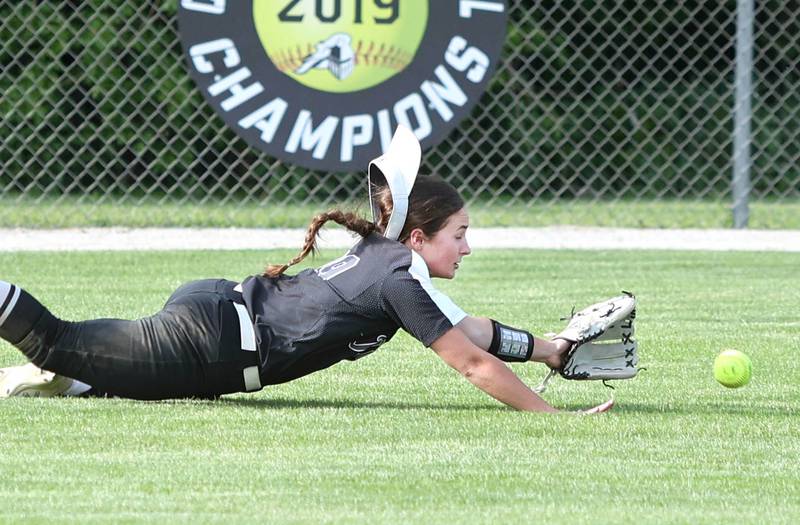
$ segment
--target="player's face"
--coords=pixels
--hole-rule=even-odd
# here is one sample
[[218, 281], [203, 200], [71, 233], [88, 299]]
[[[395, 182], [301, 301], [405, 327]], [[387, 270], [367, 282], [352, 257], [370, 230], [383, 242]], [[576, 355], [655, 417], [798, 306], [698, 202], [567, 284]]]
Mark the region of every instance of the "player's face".
[[450, 279], [454, 277], [462, 258], [471, 253], [466, 237], [466, 232], [469, 226], [469, 218], [466, 208], [462, 209], [450, 216], [444, 227], [434, 235], [423, 242], [418, 251], [427, 264], [431, 277]]

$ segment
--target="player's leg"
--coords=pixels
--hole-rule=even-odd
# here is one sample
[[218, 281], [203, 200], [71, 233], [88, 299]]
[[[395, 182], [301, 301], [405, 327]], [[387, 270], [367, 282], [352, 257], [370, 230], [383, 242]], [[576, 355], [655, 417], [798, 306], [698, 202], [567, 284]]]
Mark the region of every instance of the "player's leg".
[[0, 337], [14, 345], [29, 333], [35, 324], [39, 321], [45, 310], [40, 303], [20, 288], [10, 283], [0, 280]]
[[200, 281], [183, 287], [176, 292], [162, 311], [153, 316], [133, 321], [106, 319], [78, 322], [61, 321], [29, 294], [5, 282], [0, 294], [5, 290], [5, 299], [1, 301], [0, 336], [13, 344], [37, 366], [91, 385], [97, 393], [141, 399], [158, 399], [188, 397], [212, 397], [225, 393], [243, 390], [241, 375], [241, 356], [237, 313], [224, 292], [234, 285], [224, 281]]
[[[59, 395], [77, 395], [88, 391], [91, 387], [77, 381], [43, 370], [32, 363], [19, 366], [9, 367], [0, 369], [0, 397], [21, 396], [49, 397]], [[0, 281], [0, 336], [13, 344], [18, 344], [40, 319], [46, 309], [22, 289], [4, 281]]]

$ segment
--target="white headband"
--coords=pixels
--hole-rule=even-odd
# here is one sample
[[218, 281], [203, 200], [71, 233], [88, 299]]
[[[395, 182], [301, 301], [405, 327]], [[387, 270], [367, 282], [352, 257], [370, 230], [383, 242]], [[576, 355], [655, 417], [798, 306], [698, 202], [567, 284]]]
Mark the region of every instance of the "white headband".
[[397, 128], [387, 151], [381, 156], [370, 162], [368, 172], [368, 183], [370, 203], [373, 221], [377, 222], [380, 209], [377, 200], [377, 196], [373, 190], [373, 185], [377, 191], [381, 186], [388, 186], [392, 197], [393, 207], [384, 235], [388, 238], [398, 240], [406, 220], [409, 203], [409, 196], [412, 190], [419, 168], [421, 160], [421, 146], [413, 132], [402, 125]]

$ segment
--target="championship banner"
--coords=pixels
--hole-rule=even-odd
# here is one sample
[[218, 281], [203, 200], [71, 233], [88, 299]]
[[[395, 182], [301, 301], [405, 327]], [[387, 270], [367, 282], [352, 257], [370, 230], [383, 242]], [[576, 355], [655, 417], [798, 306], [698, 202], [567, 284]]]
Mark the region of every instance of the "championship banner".
[[361, 171], [387, 148], [398, 123], [412, 130], [425, 149], [441, 142], [478, 101], [495, 70], [506, 35], [507, 8], [504, 0], [181, 0], [178, 16], [180, 35], [191, 76], [209, 104], [236, 133], [257, 149], [286, 162], [324, 171]]

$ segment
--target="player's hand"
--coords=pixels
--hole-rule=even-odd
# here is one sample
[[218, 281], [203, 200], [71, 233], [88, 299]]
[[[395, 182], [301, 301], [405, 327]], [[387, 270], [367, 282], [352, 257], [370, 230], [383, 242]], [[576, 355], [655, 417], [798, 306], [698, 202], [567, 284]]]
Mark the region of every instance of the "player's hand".
[[614, 400], [613, 398], [601, 404], [591, 408], [584, 410], [579, 411], [578, 413], [583, 415], [604, 413], [610, 410], [614, 405]]

